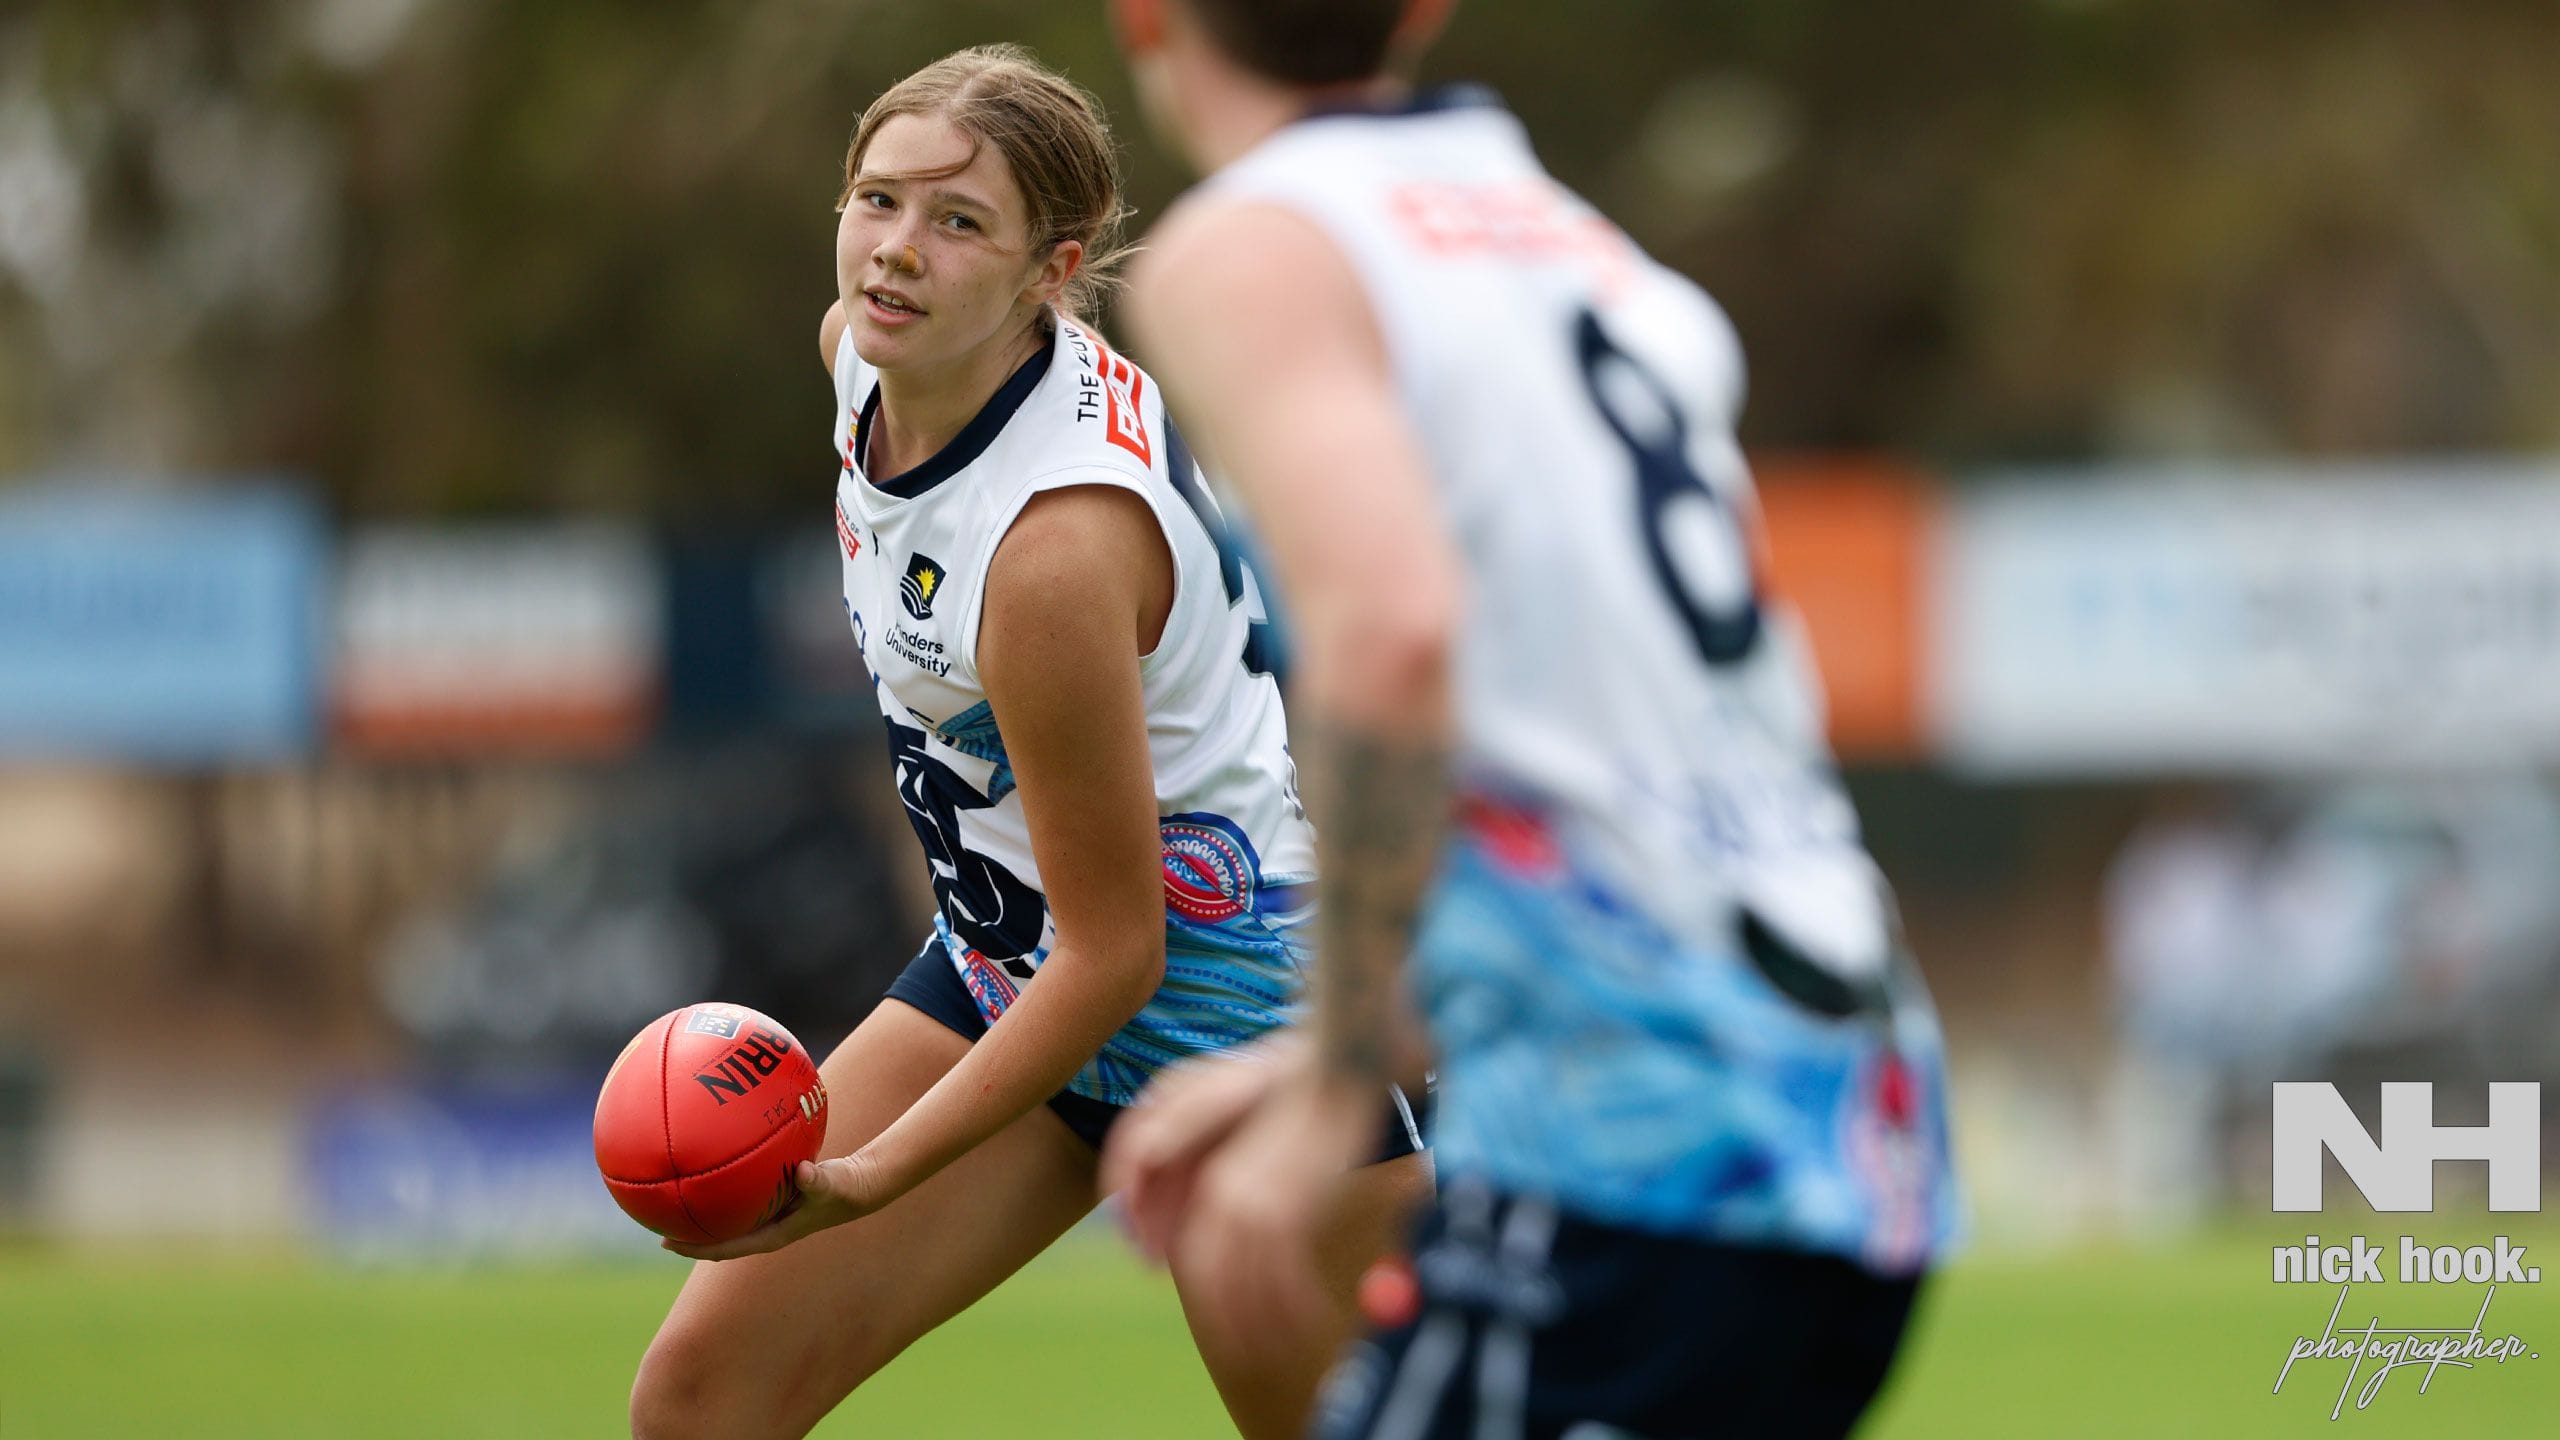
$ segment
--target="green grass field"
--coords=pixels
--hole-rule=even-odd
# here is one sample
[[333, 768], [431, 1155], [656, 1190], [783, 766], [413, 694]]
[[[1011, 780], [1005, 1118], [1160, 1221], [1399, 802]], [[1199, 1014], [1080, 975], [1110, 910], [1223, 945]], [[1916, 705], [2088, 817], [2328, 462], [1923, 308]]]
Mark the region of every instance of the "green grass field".
[[[106, 1437], [199, 1440], [379, 1437], [605, 1437], [619, 1434], [628, 1374], [681, 1272], [673, 1262], [446, 1272], [384, 1271], [146, 1252], [102, 1256], [23, 1249], [0, 1251], [0, 1440]], [[2268, 1283], [2266, 1241], [2233, 1237], [2167, 1251], [2105, 1251], [1968, 1261], [1938, 1283], [1871, 1440], [2122, 1437], [2445, 1436], [2549, 1434], [2560, 1405], [2560, 1269], [2550, 1285], [2502, 1288], [2491, 1314], [2498, 1328], [2553, 1347], [2540, 1358], [2442, 1375], [2420, 1396], [2415, 1370], [2394, 1374], [2370, 1410], [2327, 1421], [2345, 1367], [2335, 1361], [2300, 1370], [2280, 1397], [2268, 1393], [2293, 1335], [2320, 1331], [2336, 1289]], [[834, 1437], [1198, 1437], [1231, 1434], [1185, 1339], [1170, 1289], [1101, 1236], [1077, 1236], [892, 1367], [817, 1432]], [[2389, 1286], [2356, 1292], [2393, 1325], [2468, 1323], [2481, 1289]]]

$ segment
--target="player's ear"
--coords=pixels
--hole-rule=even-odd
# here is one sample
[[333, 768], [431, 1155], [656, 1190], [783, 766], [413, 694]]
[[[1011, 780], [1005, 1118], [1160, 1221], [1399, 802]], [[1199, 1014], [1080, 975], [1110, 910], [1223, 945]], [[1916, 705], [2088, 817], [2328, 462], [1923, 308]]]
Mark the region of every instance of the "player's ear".
[[1030, 302], [1043, 305], [1055, 302], [1081, 268], [1085, 248], [1079, 240], [1066, 239], [1053, 246], [1037, 268], [1022, 298]]
[[1167, 0], [1110, 0], [1109, 11], [1112, 27], [1123, 52], [1131, 58], [1138, 58], [1153, 52], [1162, 45], [1165, 22], [1164, 7]]
[[1409, 65], [1438, 40], [1449, 22], [1458, 0], [1407, 0], [1404, 13], [1391, 37], [1390, 51]]

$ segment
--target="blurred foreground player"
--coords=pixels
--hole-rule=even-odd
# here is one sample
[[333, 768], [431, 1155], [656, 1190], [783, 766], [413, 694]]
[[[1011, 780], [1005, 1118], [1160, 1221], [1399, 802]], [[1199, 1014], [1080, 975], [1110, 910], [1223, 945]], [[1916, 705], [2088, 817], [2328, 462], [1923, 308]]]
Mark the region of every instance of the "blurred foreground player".
[[[994, 46], [948, 56], [889, 89], [862, 117], [847, 158], [835, 250], [839, 292], [819, 336], [835, 389], [832, 481], [848, 623], [878, 688], [897, 785], [934, 878], [935, 932], [874, 1012], [825, 1062], [828, 1159], [799, 1168], [796, 1207], [736, 1242], [669, 1246], [703, 1261], [689, 1277], [640, 1365], [630, 1415], [642, 1440], [799, 1436], [911, 1342], [977, 1300], [1093, 1208], [1101, 1140], [1157, 1067], [1245, 1043], [1285, 1023], [1299, 991], [1314, 844], [1292, 790], [1280, 695], [1262, 659], [1249, 586], [1153, 383], [1080, 321], [1107, 266], [1121, 203], [1112, 141], [1089, 97], [1018, 50]], [[1380, 1157], [1335, 1192], [1332, 1304], [1286, 1335], [1263, 1323], [1232, 1332], [1192, 1309], [1192, 1336], [1239, 1429], [1252, 1438], [1300, 1434], [1326, 1363], [1353, 1331], [1349, 1296], [1363, 1262], [1387, 1243], [1389, 1216], [1428, 1186], [1409, 1118], [1380, 1138], [1384, 1091], [1370, 1096], [1368, 1134]]]
[[1377, 1088], [1426, 1049], [1438, 1067], [1440, 1200], [1416, 1241], [1421, 1315], [1348, 1356], [1325, 1400], [1318, 1432], [1333, 1437], [1835, 1436], [1848, 1431], [1883, 1381], [1923, 1274], [1955, 1229], [1937, 1023], [1821, 738], [1820, 700], [1796, 631], [1756, 583], [1753, 493], [1732, 432], [1743, 389], [1740, 349], [1719, 308], [1542, 171], [1518, 122], [1483, 92], [1416, 95], [1390, 77], [1445, 19], [1446, 0], [1114, 0], [1114, 21], [1154, 120], [1210, 178], [1159, 225], [1132, 281], [1134, 329], [1258, 525], [1297, 623], [1292, 724], [1326, 875], [1311, 1034], [1281, 1066], [1192, 1066], [1169, 1074], [1114, 1138], [1105, 1183], [1124, 1182], [1140, 1241], [1181, 1267], [1235, 1326], [1317, 1306], [1307, 1255], [1324, 1184], [1360, 1157]]

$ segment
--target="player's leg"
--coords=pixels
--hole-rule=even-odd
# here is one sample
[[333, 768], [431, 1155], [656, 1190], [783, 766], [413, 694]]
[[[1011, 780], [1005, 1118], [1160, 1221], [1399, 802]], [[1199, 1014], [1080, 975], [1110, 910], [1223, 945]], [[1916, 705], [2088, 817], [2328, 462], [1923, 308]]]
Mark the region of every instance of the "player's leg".
[[1191, 1290], [1179, 1263], [1171, 1269], [1198, 1352], [1243, 1440], [1296, 1440], [1307, 1433], [1315, 1395], [1327, 1371], [1363, 1326], [1355, 1298], [1360, 1278], [1371, 1264], [1403, 1241], [1414, 1216], [1429, 1204], [1432, 1182], [1428, 1156], [1409, 1152], [1345, 1175], [1319, 1239], [1318, 1271], [1328, 1294], [1336, 1300], [1333, 1323], [1311, 1333], [1284, 1336], [1267, 1324], [1245, 1334], [1228, 1333], [1209, 1321], [1191, 1301]]
[[[802, 1436], [847, 1394], [911, 1343], [988, 1292], [1087, 1213], [1094, 1203], [1096, 1156], [1050, 1109], [1043, 1107], [1023, 1117], [892, 1205], [768, 1255], [695, 1266], [642, 1362], [632, 1395], [631, 1424], [637, 1440], [753, 1439]], [[822, 1066], [832, 1114], [824, 1153], [845, 1155], [875, 1136], [966, 1054], [970, 1041], [900, 1000], [886, 1000]]]

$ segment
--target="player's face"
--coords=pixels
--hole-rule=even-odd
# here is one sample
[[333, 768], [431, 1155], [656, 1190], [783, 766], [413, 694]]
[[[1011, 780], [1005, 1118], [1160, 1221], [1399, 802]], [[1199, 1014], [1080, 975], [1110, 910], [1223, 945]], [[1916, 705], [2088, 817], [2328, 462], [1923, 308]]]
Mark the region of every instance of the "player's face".
[[992, 343], [1007, 343], [1046, 295], [1041, 292], [1042, 258], [1030, 255], [1026, 202], [1001, 152], [934, 116], [900, 115], [883, 122], [864, 153], [840, 222], [837, 246], [838, 286], [858, 354], [883, 372], [925, 373], [966, 359]]

